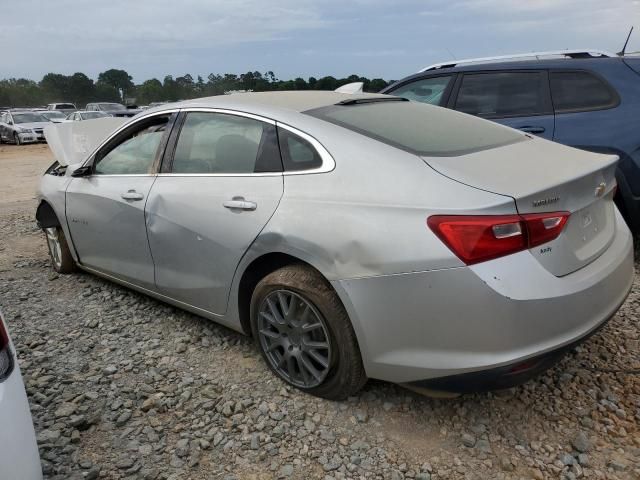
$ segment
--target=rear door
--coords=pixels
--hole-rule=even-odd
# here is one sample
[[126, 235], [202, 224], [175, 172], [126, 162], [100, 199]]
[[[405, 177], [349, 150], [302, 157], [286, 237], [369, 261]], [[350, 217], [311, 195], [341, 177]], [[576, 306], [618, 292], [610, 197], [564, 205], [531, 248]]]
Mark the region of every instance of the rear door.
[[219, 315], [226, 313], [228, 295], [235, 270], [241, 258], [275, 211], [283, 193], [282, 162], [280, 156], [274, 122], [246, 114], [205, 110], [183, 112], [181, 120], [182, 124], [163, 165], [163, 170], [151, 190], [146, 208], [148, 238], [155, 265], [155, 280], [158, 291], [174, 299]]
[[93, 161], [91, 175], [72, 179], [66, 191], [66, 216], [73, 243], [83, 265], [150, 289], [154, 288], [153, 265], [146, 233], [144, 207], [150, 190], [156, 178], [159, 158], [163, 152], [171, 125], [172, 114], [158, 114], [139, 121], [118, 134], [97, 152]]
[[545, 70], [524, 70], [518, 71], [476, 72], [462, 74], [458, 80], [456, 90], [448, 104], [450, 108], [509, 126], [551, 140], [553, 139], [555, 123], [549, 88], [548, 75]]

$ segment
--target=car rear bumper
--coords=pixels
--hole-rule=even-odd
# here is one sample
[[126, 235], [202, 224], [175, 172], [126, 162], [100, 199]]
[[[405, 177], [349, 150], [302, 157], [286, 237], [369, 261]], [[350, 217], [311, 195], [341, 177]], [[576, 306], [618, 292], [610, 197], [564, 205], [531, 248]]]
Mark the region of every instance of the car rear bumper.
[[334, 285], [352, 320], [368, 376], [394, 382], [405, 383], [495, 369], [516, 364], [555, 351], [582, 339], [613, 316], [628, 294], [634, 275], [632, 236], [616, 210], [616, 232], [613, 242], [602, 255], [584, 268], [563, 277], [553, 276], [527, 251], [468, 267], [335, 281]]
[[16, 362], [13, 372], [0, 386], [0, 470], [2, 479], [24, 479], [35, 480], [42, 479], [42, 471], [31, 414], [20, 370]]

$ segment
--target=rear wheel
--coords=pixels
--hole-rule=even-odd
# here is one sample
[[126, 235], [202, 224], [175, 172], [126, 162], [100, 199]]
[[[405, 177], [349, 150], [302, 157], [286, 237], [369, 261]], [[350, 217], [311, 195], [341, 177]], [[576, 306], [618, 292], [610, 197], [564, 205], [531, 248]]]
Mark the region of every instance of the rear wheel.
[[251, 304], [251, 318], [253, 335], [263, 357], [273, 372], [288, 383], [308, 393], [333, 400], [343, 399], [357, 392], [367, 382], [354, 332], [345, 310], [336, 294], [322, 276], [311, 268], [301, 265], [292, 265], [280, 269], [268, 275], [259, 282], [253, 293]]
[[70, 273], [76, 270], [75, 262], [71, 254], [64, 233], [60, 227], [52, 227], [44, 229], [52, 265], [55, 271], [59, 273]]

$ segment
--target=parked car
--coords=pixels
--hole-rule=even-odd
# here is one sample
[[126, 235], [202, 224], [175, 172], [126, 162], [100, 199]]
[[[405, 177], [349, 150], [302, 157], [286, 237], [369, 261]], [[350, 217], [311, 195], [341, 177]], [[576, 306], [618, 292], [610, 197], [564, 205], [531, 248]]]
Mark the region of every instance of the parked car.
[[110, 115], [104, 112], [98, 111], [77, 111], [67, 116], [65, 120], [72, 121], [80, 121], [93, 119], [100, 118], [109, 117]]
[[1, 312], [0, 313], [0, 426], [0, 470], [3, 479], [42, 479], [42, 473], [40, 459], [28, 401], [14, 346], [9, 336], [8, 331]]
[[79, 267], [251, 335], [270, 368], [285, 381], [305, 391], [328, 398], [343, 398], [356, 392], [368, 377], [403, 383], [410, 387], [460, 391], [508, 386], [523, 381], [554, 363], [566, 350], [595, 332], [617, 311], [631, 288], [634, 273], [632, 236], [613, 203], [617, 157], [578, 150], [461, 113], [390, 96], [341, 94], [332, 92], [265, 92], [213, 97], [151, 109], [108, 134], [86, 135], [87, 154], [78, 161], [72, 155], [73, 135], [61, 125], [46, 129], [57, 162], [42, 176], [36, 218], [45, 231], [54, 270], [65, 274]]
[[593, 152], [616, 154], [621, 158], [616, 172], [618, 187], [616, 202], [634, 232], [640, 233], [640, 137], [637, 133], [640, 127], [640, 57], [619, 57], [612, 53], [577, 51], [539, 52], [498, 57], [445, 62], [430, 66], [383, 89], [381, 93], [399, 96], [412, 100], [446, 107], [495, 121], [547, 139]]
[[63, 113], [68, 114], [72, 112], [77, 110], [77, 107], [72, 103], [53, 103], [47, 105], [47, 110], [52, 111], [59, 111]]
[[135, 108], [129, 108], [119, 103], [100, 102], [98, 103], [93, 103], [87, 104], [86, 111], [95, 111], [102, 112], [114, 117], [130, 117], [134, 116], [142, 110]]
[[60, 123], [64, 121], [67, 117], [63, 112], [59, 111], [38, 111], [39, 114], [51, 122], [56, 123]]
[[0, 143], [5, 142], [11, 142], [17, 145], [28, 143], [33, 143], [46, 140], [43, 133], [44, 127], [50, 124], [49, 120], [44, 117], [38, 112], [20, 111], [11, 111], [0, 114]]

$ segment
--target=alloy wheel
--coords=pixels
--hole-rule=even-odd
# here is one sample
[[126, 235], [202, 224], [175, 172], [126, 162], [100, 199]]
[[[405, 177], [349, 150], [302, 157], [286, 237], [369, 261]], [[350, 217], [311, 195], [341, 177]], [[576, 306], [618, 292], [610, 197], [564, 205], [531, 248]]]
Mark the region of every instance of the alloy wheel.
[[59, 233], [56, 227], [46, 228], [45, 231], [47, 241], [51, 254], [52, 261], [54, 265], [57, 269], [60, 269], [62, 265], [62, 249], [59, 237]]
[[277, 290], [268, 294], [261, 303], [258, 313], [258, 332], [260, 344], [272, 368], [283, 378], [295, 386], [306, 388], [316, 387], [324, 381], [330, 369], [331, 343], [326, 324], [320, 312], [307, 300], [299, 294], [289, 290]]

